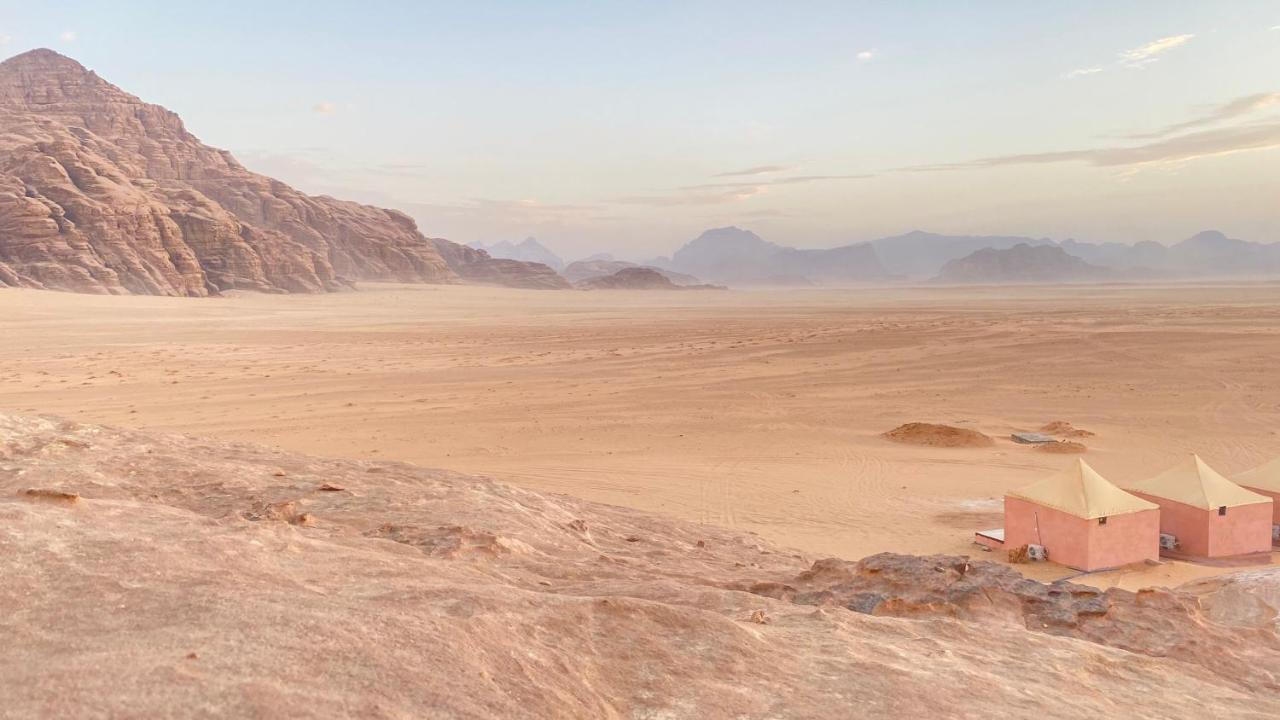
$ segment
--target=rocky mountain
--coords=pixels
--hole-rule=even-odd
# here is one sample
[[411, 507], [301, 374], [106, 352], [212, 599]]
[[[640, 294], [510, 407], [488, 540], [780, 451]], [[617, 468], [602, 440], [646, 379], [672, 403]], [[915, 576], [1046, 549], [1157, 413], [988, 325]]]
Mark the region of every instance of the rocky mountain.
[[0, 714], [9, 717], [243, 717], [658, 718], [683, 719], [882, 717], [1187, 718], [1280, 716], [1280, 642], [1275, 628], [1280, 576], [1273, 568], [1247, 571], [1182, 590], [1103, 591], [1067, 582], [1046, 584], [1024, 579], [1010, 566], [951, 556], [878, 555], [859, 561], [810, 558], [747, 534], [519, 488], [491, 480], [389, 462], [324, 460], [262, 447], [0, 414], [0, 629], [7, 641], [0, 659]]
[[544, 264], [560, 273], [566, 265], [563, 260], [533, 237], [528, 237], [519, 243], [514, 243], [510, 241], [502, 241], [487, 245], [480, 243], [469, 243], [470, 247], [485, 251], [494, 258], [509, 259]]
[[622, 268], [611, 274], [591, 276], [575, 283], [575, 286], [581, 289], [620, 289], [643, 290], [684, 290], [727, 289], [722, 286], [718, 286], [694, 282], [685, 284], [673, 282], [669, 275], [677, 274], [655, 268], [638, 266], [631, 266]]
[[1093, 265], [1066, 253], [1062, 248], [1055, 245], [1031, 245], [1023, 243], [1004, 249], [983, 248], [965, 257], [949, 261], [933, 280], [942, 283], [1023, 283], [1046, 282], [1075, 282], [1106, 279], [1112, 275], [1107, 269]]
[[829, 249], [803, 250], [781, 246], [764, 240], [752, 232], [735, 227], [725, 227], [707, 231], [672, 254], [670, 268], [716, 282], [735, 284], [762, 284], [783, 285], [838, 284], [883, 279], [889, 276], [871, 245], [863, 243]]
[[934, 276], [950, 261], [961, 258], [983, 249], [1007, 249], [1019, 244], [1037, 245], [1050, 244], [1050, 241], [1014, 236], [961, 236], [943, 235], [916, 230], [905, 234], [878, 239], [870, 242], [888, 272], [914, 278], [926, 278]]
[[1280, 244], [1267, 244], [1229, 238], [1219, 231], [1205, 231], [1171, 246], [1149, 241], [1132, 244], [1114, 242], [1090, 243], [1069, 239], [1058, 242], [1050, 240], [1011, 236], [953, 236], [915, 231], [903, 235], [879, 239], [871, 242], [882, 262], [890, 272], [911, 277], [930, 277], [940, 272], [945, 264], [984, 249], [1005, 250], [1018, 245], [1060, 247], [1068, 254], [1093, 265], [1113, 270], [1126, 277], [1139, 278], [1185, 278], [1280, 274]]
[[531, 289], [564, 289], [572, 286], [560, 275], [546, 264], [503, 258], [493, 258], [485, 251], [444, 240], [432, 238], [431, 242], [441, 257], [463, 282], [479, 284]]
[[572, 263], [562, 271], [562, 275], [571, 282], [576, 284], [590, 279], [612, 275], [623, 269], [643, 267], [657, 272], [675, 285], [688, 286], [703, 284], [701, 280], [694, 276], [657, 267], [610, 259], [598, 259], [596, 260], [583, 260]]
[[584, 289], [627, 289], [650, 290], [675, 290], [680, 288], [658, 270], [636, 266], [623, 268], [612, 274], [590, 277], [574, 284], [578, 287]]
[[0, 285], [92, 292], [203, 296], [235, 288], [272, 292], [317, 292], [338, 290], [358, 280], [449, 283], [475, 278], [518, 279], [544, 272], [535, 266], [495, 266], [487, 254], [449, 253], [454, 265], [438, 251], [454, 244], [425, 238], [406, 214], [324, 197], [307, 196], [276, 180], [248, 171], [227, 152], [202, 144], [172, 112], [128, 94], [67, 57], [42, 48], [0, 62]]

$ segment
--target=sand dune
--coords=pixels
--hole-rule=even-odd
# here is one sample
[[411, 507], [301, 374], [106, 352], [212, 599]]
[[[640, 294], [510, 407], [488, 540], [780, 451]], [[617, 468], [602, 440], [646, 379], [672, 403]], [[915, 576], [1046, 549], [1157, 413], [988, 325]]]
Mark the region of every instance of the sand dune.
[[[1117, 483], [1138, 478], [1191, 449], [1231, 474], [1280, 453], [1280, 396], [1272, 369], [1280, 347], [1280, 286], [1205, 286], [1164, 287], [874, 290], [591, 295], [458, 287], [369, 286], [359, 292], [317, 297], [240, 296], [209, 300], [81, 296], [13, 290], [0, 292], [0, 409], [54, 413], [88, 421], [205, 434], [332, 456], [400, 460], [499, 477], [520, 484], [751, 532], [812, 553], [857, 558], [879, 551], [972, 553], [971, 531], [998, 524], [1001, 492], [1036, 479], [1072, 460], [1010, 443], [1007, 434], [1061, 420], [1093, 431], [1085, 458]], [[891, 443], [879, 434], [917, 420], [974, 429], [997, 439], [990, 448], [930, 448]], [[1089, 577], [1099, 585], [1168, 584], [1216, 570], [1164, 564], [1141, 572]]]

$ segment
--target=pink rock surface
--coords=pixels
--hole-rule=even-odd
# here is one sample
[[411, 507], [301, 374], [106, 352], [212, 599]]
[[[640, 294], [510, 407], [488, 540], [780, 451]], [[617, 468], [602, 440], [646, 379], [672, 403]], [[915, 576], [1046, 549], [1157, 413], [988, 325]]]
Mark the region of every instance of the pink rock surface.
[[959, 559], [880, 556], [858, 563], [810, 560], [745, 535], [620, 508], [525, 491], [496, 481], [391, 463], [323, 460], [244, 445], [0, 414], [0, 681], [4, 717], [826, 718], [837, 717], [1276, 717], [1276, 630], [1268, 624], [1219, 623], [1197, 604], [1234, 583], [1229, 580], [1202, 595], [1101, 593], [1025, 581], [1006, 568]]
[[480, 275], [487, 281], [528, 286], [528, 277], [543, 277], [550, 270], [538, 264], [503, 261], [503, 272], [482, 272], [495, 261], [482, 251], [464, 264], [451, 265], [436, 248], [455, 244], [423, 237], [410, 218], [400, 213], [327, 197], [308, 196], [278, 181], [246, 170], [228, 152], [204, 145], [186, 129], [176, 114], [124, 92], [72, 60], [49, 50], [33, 50], [0, 63], [0, 285], [98, 293], [203, 296], [234, 288], [273, 292], [317, 292], [338, 290], [358, 280], [451, 283]]

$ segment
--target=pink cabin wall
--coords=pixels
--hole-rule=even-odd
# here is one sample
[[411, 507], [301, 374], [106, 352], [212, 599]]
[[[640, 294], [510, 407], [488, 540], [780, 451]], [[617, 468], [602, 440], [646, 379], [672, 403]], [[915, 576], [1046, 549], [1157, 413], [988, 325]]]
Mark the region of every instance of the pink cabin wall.
[[1256, 493], [1272, 498], [1273, 502], [1272, 506], [1273, 510], [1272, 519], [1272, 524], [1280, 524], [1280, 493], [1248, 486], [1248, 484], [1243, 486]]
[[1273, 503], [1261, 503], [1228, 508], [1226, 516], [1219, 516], [1215, 510], [1208, 514], [1210, 556], [1218, 557], [1270, 551], [1272, 546], [1271, 537], [1271, 529], [1273, 513]]
[[[1106, 525], [1099, 525], [1097, 519], [1089, 520], [1017, 498], [1005, 496], [1005, 548], [1014, 548], [1028, 544], [1043, 544], [1048, 551], [1050, 561], [1080, 570], [1090, 571], [1158, 559], [1158, 544], [1160, 511], [1155, 509], [1109, 517]], [[1038, 519], [1039, 533], [1036, 528]]]
[[1228, 508], [1227, 515], [1219, 516], [1216, 510], [1203, 510], [1174, 501], [1142, 493], [1133, 493], [1160, 505], [1160, 531], [1176, 535], [1183, 553], [1205, 557], [1219, 557], [1269, 551], [1271, 546], [1272, 504], [1257, 504]]
[[1160, 509], [1153, 509], [1107, 517], [1106, 525], [1100, 525], [1096, 519], [1089, 521], [1089, 565], [1088, 570], [1117, 567], [1145, 561], [1159, 561]]

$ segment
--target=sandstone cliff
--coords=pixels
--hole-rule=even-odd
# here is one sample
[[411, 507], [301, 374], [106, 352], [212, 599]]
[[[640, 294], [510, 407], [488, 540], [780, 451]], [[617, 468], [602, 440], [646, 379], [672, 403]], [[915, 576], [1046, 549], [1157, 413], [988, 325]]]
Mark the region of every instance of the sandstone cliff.
[[1047, 585], [1023, 579], [1006, 566], [949, 557], [877, 556], [858, 563], [807, 559], [751, 536], [614, 507], [526, 491], [499, 482], [386, 462], [321, 460], [242, 444], [120, 430], [0, 413], [0, 628], [6, 643], [0, 655], [0, 717], [382, 717], [521, 718], [1160, 717], [1275, 717], [1280, 713], [1279, 648], [1274, 620], [1280, 573], [1254, 570], [1187, 594], [1179, 591], [1101, 592], [1069, 583]]
[[487, 254], [469, 258], [465, 267], [451, 265], [436, 248], [453, 244], [424, 238], [411, 219], [401, 213], [299, 192], [279, 181], [248, 171], [227, 152], [207, 146], [186, 130], [178, 115], [125, 93], [74, 61], [49, 50], [33, 50], [0, 63], [0, 285], [90, 292], [203, 296], [234, 288], [273, 292], [316, 292], [337, 290], [356, 280], [449, 283], [475, 278], [507, 284], [529, 285], [528, 277], [544, 275], [539, 267], [520, 263], [495, 267]]

